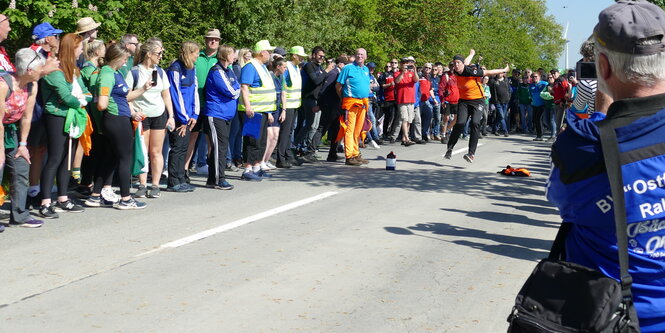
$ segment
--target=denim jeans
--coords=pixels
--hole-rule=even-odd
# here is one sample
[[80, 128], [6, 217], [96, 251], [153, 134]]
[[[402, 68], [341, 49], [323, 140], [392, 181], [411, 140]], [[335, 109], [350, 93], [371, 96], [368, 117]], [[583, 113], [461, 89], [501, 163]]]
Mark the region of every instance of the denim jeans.
[[545, 109], [544, 116], [542, 120], [544, 122], [549, 125], [549, 127], [551, 131], [551, 136], [549, 137], [553, 137], [556, 136], [557, 132], [556, 121], [556, 111], [554, 107], [555, 106], [546, 106]]
[[499, 130], [499, 126], [506, 133], [508, 133], [508, 128], [506, 123], [507, 109], [507, 104], [494, 104], [496, 109], [496, 115], [494, 123], [492, 128], [492, 132], [495, 133]]
[[378, 132], [376, 126], [376, 119], [375, 115], [373, 111], [373, 103], [369, 103], [369, 108], [366, 116], [371, 120], [372, 126], [371, 130], [367, 133], [367, 137], [371, 140], [378, 141], [379, 137]]
[[434, 135], [438, 136], [440, 135], [441, 125], [441, 104], [435, 104], [437, 105], [433, 105], [432, 116], [431, 129], [431, 133]]
[[425, 139], [429, 140], [430, 131], [433, 114], [433, 104], [428, 100], [420, 103], [420, 108], [422, 123], [422, 137], [416, 139], [420, 140]]
[[520, 115], [521, 121], [521, 128], [523, 132], [533, 131], [534, 127], [533, 118], [533, 111], [531, 105], [527, 104], [519, 104]]

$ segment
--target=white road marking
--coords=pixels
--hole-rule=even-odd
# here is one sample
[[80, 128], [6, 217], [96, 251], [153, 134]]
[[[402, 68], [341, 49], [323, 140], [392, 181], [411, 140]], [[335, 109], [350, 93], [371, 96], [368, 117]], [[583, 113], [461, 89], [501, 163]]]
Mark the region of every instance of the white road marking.
[[135, 257], [138, 257], [159, 251], [168, 248], [174, 248], [189, 244], [196, 241], [224, 232], [268, 217], [282, 213], [308, 204], [317, 201], [336, 195], [339, 192], [326, 192], [321, 194], [308, 198], [294, 202], [263, 212], [238, 220], [210, 229], [200, 232], [196, 234], [163, 244], [157, 248], [140, 254]]
[[[452, 153], [452, 155], [456, 155], [464, 152], [468, 152], [468, 148], [459, 148], [461, 149], [454, 150]], [[477, 147], [483, 146], [483, 143], [479, 143], [478, 142]]]

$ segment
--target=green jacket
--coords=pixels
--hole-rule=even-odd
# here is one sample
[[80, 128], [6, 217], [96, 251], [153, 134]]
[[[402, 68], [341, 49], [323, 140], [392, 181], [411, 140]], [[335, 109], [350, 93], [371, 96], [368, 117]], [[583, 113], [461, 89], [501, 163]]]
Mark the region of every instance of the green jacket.
[[[70, 108], [77, 108], [81, 107], [81, 104], [77, 98], [71, 95], [73, 84], [66, 81], [64, 74], [60, 69], [49, 74], [42, 79], [42, 84], [39, 90], [40, 96], [45, 105], [44, 110], [45, 113], [57, 116], [66, 117], [67, 113]], [[80, 75], [77, 80], [88, 102], [92, 102], [92, 96], [83, 82]]]

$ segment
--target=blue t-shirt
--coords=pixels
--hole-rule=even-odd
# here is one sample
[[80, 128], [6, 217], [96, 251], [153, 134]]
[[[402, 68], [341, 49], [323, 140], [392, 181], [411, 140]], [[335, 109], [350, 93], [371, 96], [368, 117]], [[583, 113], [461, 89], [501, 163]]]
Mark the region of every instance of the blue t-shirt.
[[537, 83], [533, 83], [529, 85], [529, 92], [531, 96], [532, 102], [531, 100], [531, 105], [537, 107], [544, 106], [545, 102], [544, 101], [540, 96], [540, 94], [543, 90], [544, 88], [548, 86], [548, 82], [546, 81], [541, 81]]
[[438, 76], [434, 76], [429, 80], [431, 81], [431, 85], [434, 93], [436, 102], [439, 103], [440, 103], [439, 90], [440, 79], [442, 79]]
[[368, 66], [358, 66], [356, 63], [345, 65], [337, 79], [337, 82], [343, 85], [342, 93], [342, 97], [363, 98], [368, 98], [370, 91], [370, 76]]
[[[240, 84], [246, 84], [253, 88], [261, 87], [262, 83], [259, 74], [253, 64], [249, 63], [242, 67], [240, 79]], [[265, 69], [265, 64], [264, 67]]]
[[419, 81], [416, 81], [414, 88], [415, 93], [415, 97], [414, 108], [417, 107], [419, 107], [420, 101], [420, 85]]

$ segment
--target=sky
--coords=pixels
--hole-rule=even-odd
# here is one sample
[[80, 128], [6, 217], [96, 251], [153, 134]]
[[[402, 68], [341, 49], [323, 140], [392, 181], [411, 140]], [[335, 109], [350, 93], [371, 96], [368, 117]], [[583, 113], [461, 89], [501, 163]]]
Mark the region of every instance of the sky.
[[[558, 23], [565, 29], [567, 23], [569, 23], [567, 39], [569, 40], [568, 49], [568, 68], [571, 68], [581, 57], [579, 54], [579, 49], [583, 41], [587, 39], [592, 34], [594, 26], [596, 25], [599, 13], [605, 8], [613, 4], [615, 0], [546, 0], [546, 4], [548, 8], [547, 14], [553, 15]], [[559, 60], [558, 67], [565, 68], [565, 48]]]

